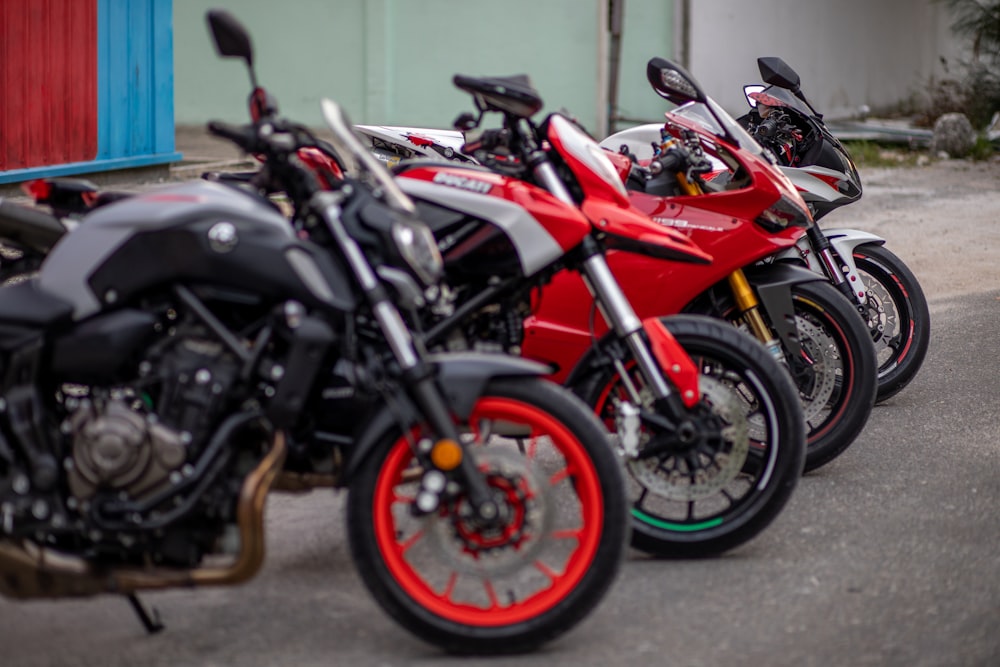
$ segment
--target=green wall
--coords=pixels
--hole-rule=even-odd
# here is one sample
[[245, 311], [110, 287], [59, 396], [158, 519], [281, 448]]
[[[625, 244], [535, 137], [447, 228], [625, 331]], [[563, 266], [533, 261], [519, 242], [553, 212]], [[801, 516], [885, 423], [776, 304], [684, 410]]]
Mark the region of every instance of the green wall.
[[[530, 74], [549, 111], [567, 109], [596, 135], [606, 107], [602, 59], [606, 57], [606, 0], [297, 0], [281, 3], [262, 0], [244, 0], [229, 7], [253, 37], [259, 81], [277, 97], [283, 114], [310, 125], [320, 126], [319, 98], [330, 97], [342, 103], [354, 122], [448, 127], [460, 111], [471, 110], [471, 100], [451, 85], [452, 74], [491, 75]], [[237, 122], [246, 118], [247, 77], [239, 61], [218, 59], [210, 41], [203, 13], [209, 8], [220, 6], [218, 0], [174, 0], [175, 117], [178, 124], [199, 124], [214, 118]], [[664, 105], [645, 82], [644, 64], [651, 55], [672, 56], [673, 0], [626, 0], [619, 106], [626, 115], [657, 120]]]

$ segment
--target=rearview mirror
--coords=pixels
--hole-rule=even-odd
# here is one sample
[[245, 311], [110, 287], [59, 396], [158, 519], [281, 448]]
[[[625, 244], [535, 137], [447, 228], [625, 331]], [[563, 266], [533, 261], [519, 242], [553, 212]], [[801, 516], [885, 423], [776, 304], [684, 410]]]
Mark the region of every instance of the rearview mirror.
[[706, 97], [692, 76], [679, 65], [662, 58], [654, 57], [647, 63], [647, 79], [655, 91], [662, 97], [678, 105], [690, 102], [705, 102]]
[[748, 105], [752, 108], [756, 108], [757, 100], [752, 96], [765, 90], [766, 86], [755, 84], [751, 84], [749, 85], [745, 85], [743, 89]]
[[245, 28], [228, 12], [224, 10], [210, 10], [207, 14], [207, 18], [216, 48], [219, 55], [225, 57], [238, 57], [243, 59], [250, 68], [253, 64], [253, 49], [249, 35]]
[[758, 67], [762, 80], [767, 83], [778, 87], [790, 90], [794, 92], [798, 91], [800, 84], [800, 78], [798, 74], [779, 57], [762, 57], [757, 59]]

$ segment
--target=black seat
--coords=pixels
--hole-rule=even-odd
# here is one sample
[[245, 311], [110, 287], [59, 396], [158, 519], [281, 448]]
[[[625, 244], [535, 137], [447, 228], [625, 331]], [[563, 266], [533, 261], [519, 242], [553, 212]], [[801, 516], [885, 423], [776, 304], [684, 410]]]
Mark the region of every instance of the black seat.
[[539, 94], [534, 88], [529, 77], [525, 75], [517, 75], [505, 77], [473, 77], [461, 75], [454, 75], [453, 82], [457, 87], [477, 97], [488, 110], [503, 112], [522, 118], [529, 118], [542, 108], [543, 102]]
[[28, 280], [20, 283], [0, 288], [0, 324], [13, 324], [33, 326], [47, 326], [72, 319], [73, 308], [72, 304], [56, 296], [38, 289], [35, 280]]

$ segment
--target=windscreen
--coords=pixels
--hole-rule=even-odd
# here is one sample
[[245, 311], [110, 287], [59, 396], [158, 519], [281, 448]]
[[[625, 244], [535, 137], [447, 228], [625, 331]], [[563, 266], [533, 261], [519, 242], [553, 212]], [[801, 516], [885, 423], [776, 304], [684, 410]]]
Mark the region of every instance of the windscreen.
[[382, 190], [386, 203], [395, 208], [410, 213], [416, 212], [413, 202], [399, 187], [383, 164], [378, 161], [363, 145], [353, 132], [351, 124], [338, 104], [328, 99], [323, 99], [320, 104], [324, 118], [333, 135], [331, 143], [344, 165], [348, 175], [366, 182]]
[[789, 90], [774, 86], [770, 86], [757, 93], [751, 93], [751, 97], [758, 103], [770, 106], [791, 108], [807, 116], [811, 116], [812, 114], [808, 107]]
[[740, 147], [758, 156], [772, 161], [769, 154], [765, 152], [756, 140], [750, 135], [720, 106], [710, 97], [705, 103], [697, 102], [690, 102], [674, 109], [670, 113], [692, 120], [703, 126], [710, 132], [720, 137], [730, 137], [738, 143]]

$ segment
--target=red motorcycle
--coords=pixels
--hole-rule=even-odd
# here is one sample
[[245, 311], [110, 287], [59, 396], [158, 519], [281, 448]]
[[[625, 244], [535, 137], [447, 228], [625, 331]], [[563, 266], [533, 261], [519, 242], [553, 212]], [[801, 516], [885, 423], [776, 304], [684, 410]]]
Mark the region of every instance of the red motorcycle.
[[[631, 202], [658, 223], [684, 233], [714, 256], [713, 265], [684, 267], [683, 276], [690, 288], [685, 296], [657, 291], [658, 281], [675, 278], [676, 267], [644, 265], [642, 261], [609, 261], [627, 290], [634, 284], [639, 313], [698, 312], [724, 317], [745, 328], [783, 359], [794, 379], [803, 402], [808, 432], [807, 471], [817, 468], [842, 453], [862, 431], [875, 401], [877, 366], [875, 351], [862, 319], [821, 274], [805, 270], [792, 252], [813, 223], [797, 190], [741, 126], [699, 88], [681, 68], [659, 57], [647, 64], [647, 77], [657, 93], [681, 107], [667, 113], [656, 155], [645, 170], [626, 154], [611, 154], [621, 180], [629, 183]], [[567, 316], [551, 311], [539, 314], [564, 329]], [[571, 301], [581, 290], [565, 281]], [[690, 87], [679, 91], [675, 81], [682, 75]]]
[[[609, 261], [627, 257], [662, 267], [707, 265], [709, 258], [681, 233], [657, 225], [633, 206], [605, 152], [567, 117], [554, 113], [538, 126], [529, 119], [543, 104], [526, 77], [478, 78], [456, 76], [457, 86], [473, 95], [479, 114], [460, 116], [459, 123], [470, 135], [488, 111], [503, 114], [503, 129], [483, 132], [481, 141], [503, 158], [497, 162], [503, 173], [472, 165], [415, 161], [397, 166], [398, 184], [416, 203], [420, 218], [433, 229], [446, 264], [452, 311], [426, 318], [425, 342], [447, 348], [490, 345], [549, 363], [555, 376], [601, 409], [631, 476], [633, 544], [644, 550], [673, 557], [716, 554], [748, 540], [769, 524], [786, 502], [802, 469], [804, 437], [795, 389], [779, 364], [748, 336], [714, 319], [691, 316], [662, 317], [663, 311], [638, 314]], [[544, 322], [541, 316], [560, 304], [574, 315], [557, 326]], [[657, 283], [658, 291], [686, 291], [683, 277]], [[570, 300], [562, 285], [567, 281], [583, 289]]]

